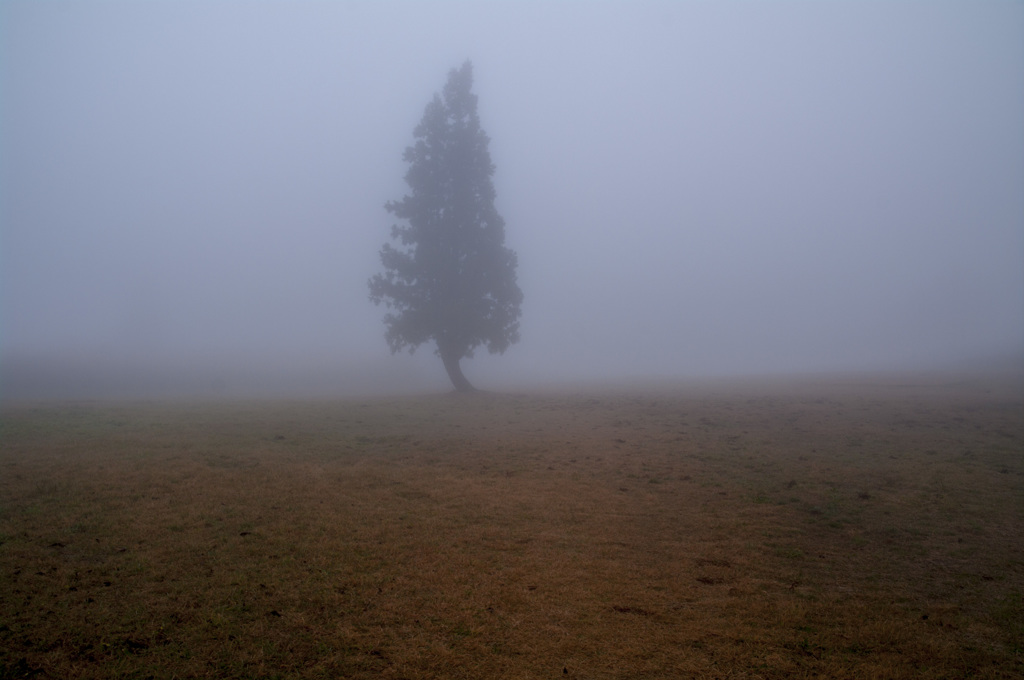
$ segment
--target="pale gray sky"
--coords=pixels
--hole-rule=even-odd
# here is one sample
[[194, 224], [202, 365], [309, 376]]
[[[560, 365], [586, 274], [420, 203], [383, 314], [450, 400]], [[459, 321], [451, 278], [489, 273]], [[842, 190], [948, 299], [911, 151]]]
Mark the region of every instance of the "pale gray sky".
[[413, 357], [390, 357], [383, 339], [382, 310], [368, 302], [366, 285], [392, 222], [382, 205], [405, 194], [403, 152], [428, 100], [463, 59], [473, 60], [482, 125], [490, 136], [499, 211], [507, 221], [507, 244], [518, 252], [524, 301], [520, 343], [494, 360], [480, 353], [463, 368], [481, 386], [565, 379], [928, 367], [1024, 351], [1024, 2], [34, 2], [7, 0], [0, 4], [0, 368], [93, 366], [122, 371], [147, 366], [178, 373], [218, 366], [263, 373], [263, 385], [311, 374], [340, 381], [447, 386], [439, 361], [426, 346]]

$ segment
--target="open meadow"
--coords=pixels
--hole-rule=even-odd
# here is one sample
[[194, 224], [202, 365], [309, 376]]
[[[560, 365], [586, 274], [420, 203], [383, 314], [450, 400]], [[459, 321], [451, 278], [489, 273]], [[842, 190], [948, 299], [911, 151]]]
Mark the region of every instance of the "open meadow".
[[1024, 677], [1024, 416], [1021, 383], [950, 376], [879, 377], [733, 382], [521, 394], [440, 395], [340, 401], [6, 403], [0, 411], [0, 678], [9, 678], [907, 678]]

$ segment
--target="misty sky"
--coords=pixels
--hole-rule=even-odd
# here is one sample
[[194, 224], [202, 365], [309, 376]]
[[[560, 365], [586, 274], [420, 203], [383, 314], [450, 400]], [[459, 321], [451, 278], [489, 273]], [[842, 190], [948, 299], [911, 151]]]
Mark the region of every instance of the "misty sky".
[[0, 362], [82, 360], [180, 366], [217, 364], [335, 369], [398, 366], [443, 388], [447, 381], [431, 346], [412, 357], [391, 358], [383, 338], [382, 309], [368, 302], [367, 286], [392, 223], [382, 204], [405, 194], [403, 153], [430, 97], [442, 88], [449, 69], [473, 60], [482, 126], [490, 136], [498, 210], [506, 220], [507, 245], [519, 253], [523, 341], [495, 360], [481, 352], [463, 368], [481, 388], [506, 380], [692, 375], [919, 367], [1024, 352], [1024, 2], [22, 2], [0, 2]]

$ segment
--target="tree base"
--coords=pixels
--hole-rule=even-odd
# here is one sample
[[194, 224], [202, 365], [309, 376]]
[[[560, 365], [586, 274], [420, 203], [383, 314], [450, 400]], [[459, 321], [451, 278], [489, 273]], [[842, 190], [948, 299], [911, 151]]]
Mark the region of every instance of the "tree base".
[[469, 393], [477, 391], [465, 377], [461, 370], [460, 363], [460, 359], [447, 356], [442, 353], [442, 360], [448, 376], [454, 387], [456, 392], [463, 393]]
[[449, 379], [455, 387], [455, 391], [460, 392], [475, 392], [476, 388], [472, 386], [462, 373], [462, 367], [459, 366], [460, 358], [454, 358], [451, 354], [441, 353], [441, 360], [444, 364], [444, 369], [449, 375]]

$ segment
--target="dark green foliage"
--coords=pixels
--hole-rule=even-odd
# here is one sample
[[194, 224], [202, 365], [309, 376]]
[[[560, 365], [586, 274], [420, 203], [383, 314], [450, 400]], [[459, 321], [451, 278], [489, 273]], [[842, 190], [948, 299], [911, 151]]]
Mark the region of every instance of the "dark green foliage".
[[370, 298], [376, 305], [385, 302], [390, 311], [384, 316], [387, 343], [394, 353], [432, 340], [456, 389], [472, 390], [459, 368], [460, 359], [472, 356], [475, 348], [484, 344], [491, 353], [502, 353], [517, 340], [522, 294], [516, 282], [517, 254], [505, 247], [504, 222], [494, 207], [495, 193], [491, 179], [495, 169], [488, 151], [489, 138], [480, 127], [476, 96], [472, 92], [472, 65], [468, 61], [450, 72], [442, 95], [434, 95], [414, 133], [415, 144], [405, 149], [404, 160], [410, 165], [404, 178], [411, 191], [399, 201], [388, 201], [385, 209], [406, 224], [392, 226], [391, 237], [397, 244], [386, 243], [379, 253], [385, 270], [369, 280]]

